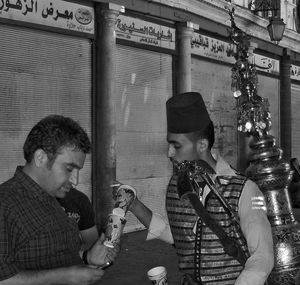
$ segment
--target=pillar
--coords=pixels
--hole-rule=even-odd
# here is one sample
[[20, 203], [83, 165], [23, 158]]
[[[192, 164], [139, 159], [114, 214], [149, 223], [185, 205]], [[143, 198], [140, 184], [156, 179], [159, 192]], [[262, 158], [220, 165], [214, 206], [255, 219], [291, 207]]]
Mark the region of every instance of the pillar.
[[291, 80], [290, 69], [291, 63], [290, 54], [290, 50], [284, 48], [282, 57], [280, 63], [280, 145], [283, 152], [283, 157], [289, 161], [291, 157], [291, 149], [292, 145], [291, 140], [292, 140], [291, 133]]
[[96, 215], [96, 222], [98, 229], [103, 229], [105, 225], [107, 217], [112, 207], [112, 195], [110, 187], [111, 181], [116, 178], [116, 126], [115, 103], [114, 97], [115, 95], [116, 55], [115, 25], [119, 14], [124, 8], [118, 5], [110, 3], [96, 5], [96, 36], [95, 59], [95, 91], [93, 103], [93, 158], [93, 203]]
[[191, 42], [193, 35], [194, 30], [193, 27], [193, 23], [189, 22], [181, 22], [177, 24], [177, 55], [176, 78], [176, 94], [186, 92], [192, 91], [191, 88]]

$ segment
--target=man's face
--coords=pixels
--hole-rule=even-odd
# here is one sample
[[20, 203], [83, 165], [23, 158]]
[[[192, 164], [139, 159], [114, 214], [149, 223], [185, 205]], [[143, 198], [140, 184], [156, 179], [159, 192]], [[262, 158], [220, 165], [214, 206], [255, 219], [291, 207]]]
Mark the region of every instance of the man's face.
[[79, 176], [79, 170], [83, 167], [86, 155], [86, 154], [82, 152], [69, 147], [63, 147], [53, 162], [49, 164], [49, 161], [43, 165], [39, 182], [39, 185], [51, 196], [59, 198], [63, 198], [66, 194], [70, 190], [72, 186], [76, 186], [78, 184]]
[[190, 161], [200, 159], [199, 154], [197, 151], [196, 143], [188, 139], [184, 134], [180, 134], [168, 133], [167, 136], [167, 140], [169, 145], [168, 148], [168, 157], [172, 162], [177, 161], [177, 162], [181, 162], [185, 160]]

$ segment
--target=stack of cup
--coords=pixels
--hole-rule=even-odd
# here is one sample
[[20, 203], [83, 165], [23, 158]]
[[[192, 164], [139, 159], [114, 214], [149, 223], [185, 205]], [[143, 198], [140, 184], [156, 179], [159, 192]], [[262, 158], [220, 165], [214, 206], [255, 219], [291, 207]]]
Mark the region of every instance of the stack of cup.
[[105, 234], [106, 238], [104, 242], [104, 246], [105, 245], [112, 248], [120, 243], [120, 239], [126, 222], [125, 216], [131, 204], [136, 197], [136, 190], [132, 187], [128, 185], [123, 184], [119, 182], [115, 181], [111, 186], [113, 190], [113, 195], [115, 202], [113, 212], [108, 216], [108, 220]]
[[105, 245], [112, 248], [116, 245], [120, 243], [121, 234], [122, 234], [125, 224], [126, 224], [125, 213], [121, 208], [114, 208], [112, 212], [108, 217], [108, 220], [105, 233], [105, 238], [104, 245]]

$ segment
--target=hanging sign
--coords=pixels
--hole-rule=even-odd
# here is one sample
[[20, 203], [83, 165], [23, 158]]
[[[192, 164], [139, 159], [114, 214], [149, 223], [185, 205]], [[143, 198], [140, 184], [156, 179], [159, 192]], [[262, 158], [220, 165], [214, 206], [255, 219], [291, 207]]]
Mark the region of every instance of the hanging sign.
[[298, 80], [300, 80], [300, 66], [298, 66], [291, 64], [291, 79], [296, 80], [300, 81]]
[[150, 22], [135, 18], [122, 15], [119, 15], [117, 21], [115, 30], [117, 38], [126, 40], [147, 45], [165, 48], [175, 50], [175, 29]]
[[255, 66], [257, 70], [270, 73], [279, 75], [280, 67], [280, 65], [279, 60], [260, 55], [254, 53], [254, 60]]
[[94, 9], [91, 7], [69, 2], [58, 0], [0, 0], [0, 18], [26, 22], [31, 23], [48, 26], [90, 34], [94, 34], [95, 30], [94, 25], [95, 24], [94, 17]]
[[[234, 44], [219, 40], [203, 35], [195, 33], [193, 37], [191, 42], [192, 54], [193, 54], [205, 57], [232, 64], [234, 64], [236, 61], [234, 57], [234, 53], [236, 52], [236, 47]], [[279, 60], [274, 59], [259, 55], [254, 53], [253, 61], [257, 70], [264, 72], [275, 74], [279, 74]]]

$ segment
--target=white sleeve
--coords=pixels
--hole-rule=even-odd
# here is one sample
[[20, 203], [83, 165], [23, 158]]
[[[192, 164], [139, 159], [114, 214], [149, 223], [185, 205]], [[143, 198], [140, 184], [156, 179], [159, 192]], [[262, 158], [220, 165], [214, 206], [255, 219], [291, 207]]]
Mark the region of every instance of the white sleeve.
[[147, 240], [155, 239], [159, 239], [166, 242], [170, 244], [173, 244], [174, 242], [169, 224], [162, 216], [156, 213], [153, 213], [151, 221], [149, 227], [148, 231]]
[[271, 227], [266, 214], [266, 206], [263, 195], [256, 184], [252, 180], [247, 180], [240, 198], [239, 205], [239, 212], [241, 228], [244, 235], [247, 241], [248, 248], [251, 255], [246, 262], [245, 267], [236, 281], [234, 285], [262, 285], [264, 284], [274, 265], [274, 258], [273, 241]]

